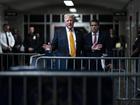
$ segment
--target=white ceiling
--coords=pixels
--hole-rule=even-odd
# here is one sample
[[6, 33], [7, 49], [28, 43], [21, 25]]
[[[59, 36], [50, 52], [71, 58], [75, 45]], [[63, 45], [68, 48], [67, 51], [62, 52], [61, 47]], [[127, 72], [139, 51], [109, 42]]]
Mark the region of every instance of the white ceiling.
[[[65, 6], [63, 2], [63, 0], [0, 0], [0, 4], [5, 5], [3, 6], [8, 6], [10, 8], [15, 9], [21, 11], [25, 11], [36, 8], [40, 7], [49, 6], [55, 6], [53, 5], [63, 6], [61, 7]], [[81, 6], [96, 6], [106, 8], [118, 10], [120, 10], [124, 8], [130, 0], [73, 0], [73, 1], [75, 5], [76, 6], [80, 7]]]

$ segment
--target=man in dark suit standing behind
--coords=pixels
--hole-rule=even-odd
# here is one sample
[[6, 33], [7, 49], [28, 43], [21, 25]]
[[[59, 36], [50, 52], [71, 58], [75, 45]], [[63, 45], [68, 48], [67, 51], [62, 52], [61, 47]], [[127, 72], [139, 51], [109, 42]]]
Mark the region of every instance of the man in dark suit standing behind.
[[[53, 53], [54, 51], [56, 56], [74, 57], [81, 56], [82, 47], [82, 37], [83, 39], [82, 33], [75, 30], [74, 27], [74, 15], [69, 14], [65, 14], [64, 17], [65, 27], [59, 29], [55, 32], [54, 37], [52, 41], [52, 43], [46, 44], [43, 45], [43, 48], [47, 50], [50, 49]], [[68, 79], [64, 78], [61, 78], [61, 80], [58, 80], [57, 88], [58, 86], [58, 95], [59, 99], [58, 100], [58, 105], [60, 104], [63, 105], [63, 104], [66, 105], [68, 101], [68, 83], [65, 81]], [[72, 77], [72, 101], [73, 105], [81, 105], [82, 103], [81, 97], [80, 92], [81, 94], [80, 88], [82, 84], [79, 78], [74, 77], [73, 79]], [[68, 60], [68, 65], [66, 69], [66, 61], [64, 60], [60, 60], [60, 68], [56, 68], [58, 69], [65, 70], [72, 70], [74, 69], [73, 60], [72, 59]], [[75, 69], [76, 71], [78, 66], [77, 64], [79, 63], [76, 63], [76, 69]], [[61, 91], [59, 91], [59, 90], [63, 90]]]
[[[85, 56], [90, 57], [100, 57], [104, 55], [104, 54], [108, 56], [111, 56], [111, 47], [109, 34], [108, 36], [106, 33], [99, 30], [99, 21], [95, 19], [90, 22], [91, 32], [84, 36], [84, 52]], [[99, 62], [94, 62], [95, 60], [90, 63], [92, 63], [90, 67], [87, 68], [94, 71], [103, 71], [104, 68], [102, 68], [101, 61], [102, 60], [96, 60]], [[93, 65], [94, 64], [96, 65]]]
[[[105, 53], [107, 56], [111, 56], [111, 50], [110, 43], [110, 39], [109, 35], [108, 35], [100, 30], [99, 29], [99, 21], [95, 19], [91, 21], [90, 22], [91, 32], [84, 36], [84, 52], [85, 56], [90, 57], [102, 57]], [[95, 77], [89, 77], [87, 80], [87, 95], [88, 93], [87, 100], [87, 105], [96, 105], [100, 104], [96, 101], [100, 100], [98, 98], [98, 91], [101, 91], [101, 97], [100, 97], [102, 101], [101, 100], [101, 105], [111, 105], [112, 103], [112, 82], [110, 78], [111, 77], [104, 77], [100, 79], [102, 80], [101, 85], [102, 85], [101, 90], [98, 86], [97, 88], [97, 78]], [[100, 72], [104, 70], [103, 66], [101, 62], [101, 59], [92, 59], [94, 60], [90, 60], [90, 62], [87, 61], [85, 64], [85, 68], [91, 71], [95, 71]], [[108, 63], [107, 67], [108, 67], [112, 64]], [[87, 63], [90, 63], [90, 67], [89, 64]]]

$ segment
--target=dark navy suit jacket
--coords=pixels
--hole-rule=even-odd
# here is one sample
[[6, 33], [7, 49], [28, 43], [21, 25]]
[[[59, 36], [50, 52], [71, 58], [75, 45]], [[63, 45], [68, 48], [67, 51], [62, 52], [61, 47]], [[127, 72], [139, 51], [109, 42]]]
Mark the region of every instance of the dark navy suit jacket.
[[[99, 32], [99, 35], [97, 44], [102, 44], [102, 46], [101, 50], [96, 50], [92, 51], [91, 46], [92, 48], [92, 33], [88, 33], [88, 34], [84, 36], [84, 55], [87, 57], [100, 57], [104, 55], [102, 54], [106, 54], [108, 56], [112, 56], [112, 53], [110, 45], [111, 45], [110, 43], [110, 39], [109, 35], [108, 35], [105, 33]], [[88, 69], [96, 71], [96, 70], [98, 71], [102, 71], [103, 67], [102, 69], [101, 62], [101, 60], [98, 60], [94, 61], [96, 60], [91, 60], [90, 69], [88, 66], [88, 62], [84, 61], [87, 63], [85, 63], [86, 69]], [[108, 64], [110, 61], [111, 60], [106, 60], [106, 64]]]
[[111, 48], [110, 39], [109, 35], [105, 34], [107, 33], [99, 32], [99, 35], [97, 44], [102, 44], [102, 46], [101, 50], [93, 51], [91, 50], [92, 42], [92, 33], [91, 32], [89, 33], [88, 34], [84, 36], [84, 53], [86, 56], [101, 57], [103, 53], [105, 53], [109, 55], [107, 56], [111, 56]]
[[[59, 29], [55, 32], [54, 37], [52, 41], [52, 50], [54, 54], [54, 56], [63, 56], [70, 57], [69, 50], [69, 48], [67, 36], [66, 28], [61, 28]], [[76, 38], [76, 56], [82, 56], [82, 52], [83, 44], [82, 46], [83, 42], [83, 36], [81, 32], [79, 31], [74, 29], [75, 34]], [[60, 69], [64, 69], [66, 70], [69, 69], [73, 70], [73, 60], [68, 60], [68, 68], [66, 69], [66, 64], [66, 60], [61, 59], [60, 64], [60, 65], [58, 65], [59, 63], [57, 62], [60, 62], [56, 60], [55, 65], [56, 70], [57, 68]], [[76, 67], [78, 68], [80, 64], [77, 62], [79, 62], [77, 59], [76, 63]]]
[[[69, 48], [67, 36], [66, 28], [61, 28], [55, 32], [54, 37], [52, 43], [52, 50], [57, 52], [58, 55], [63, 56], [70, 56], [69, 53]], [[76, 56], [81, 56], [82, 46], [83, 43], [82, 42], [83, 37], [82, 33], [77, 30], [74, 29], [76, 37]]]

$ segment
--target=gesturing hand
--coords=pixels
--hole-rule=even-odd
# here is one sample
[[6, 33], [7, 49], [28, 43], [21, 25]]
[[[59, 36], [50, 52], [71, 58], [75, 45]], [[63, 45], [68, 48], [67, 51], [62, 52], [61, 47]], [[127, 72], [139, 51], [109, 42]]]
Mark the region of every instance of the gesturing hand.
[[48, 44], [43, 44], [43, 46], [42, 46], [45, 50], [50, 51], [52, 49], [51, 44], [49, 41]]
[[93, 44], [91, 48], [93, 51], [96, 50], [101, 50], [102, 46], [102, 44]]

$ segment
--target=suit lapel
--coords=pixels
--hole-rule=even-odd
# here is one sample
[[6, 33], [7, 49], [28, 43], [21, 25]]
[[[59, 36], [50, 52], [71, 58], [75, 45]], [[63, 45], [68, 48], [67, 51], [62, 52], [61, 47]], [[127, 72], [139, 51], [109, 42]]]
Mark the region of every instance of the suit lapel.
[[66, 53], [69, 53], [69, 47], [67, 35], [66, 28], [63, 29], [65, 30], [61, 32], [63, 32], [63, 36], [64, 36], [65, 43], [61, 43], [64, 44], [66, 49]]
[[101, 33], [99, 31], [98, 43], [102, 43], [102, 41], [103, 37]]

